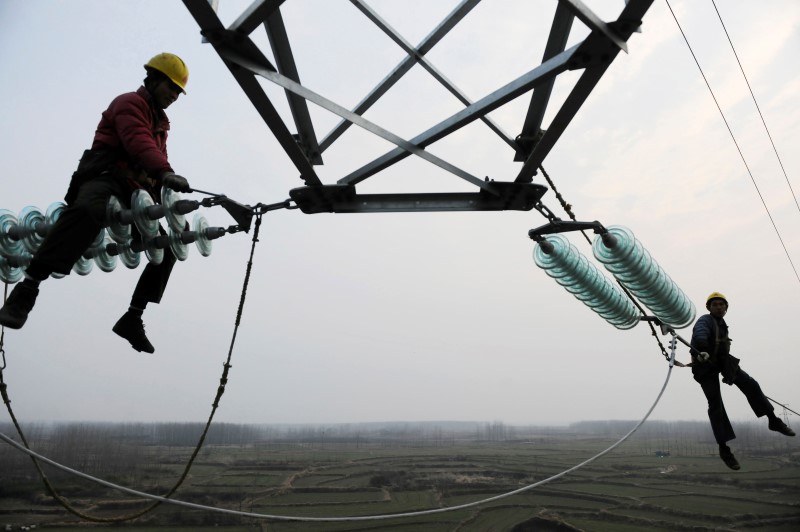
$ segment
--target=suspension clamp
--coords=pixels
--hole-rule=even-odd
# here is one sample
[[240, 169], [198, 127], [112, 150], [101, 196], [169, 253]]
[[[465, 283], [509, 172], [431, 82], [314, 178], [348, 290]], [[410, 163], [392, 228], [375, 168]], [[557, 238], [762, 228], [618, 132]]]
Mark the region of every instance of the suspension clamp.
[[588, 222], [568, 221], [564, 221], [554, 217], [549, 223], [534, 229], [531, 229], [528, 234], [530, 238], [537, 241], [541, 241], [543, 235], [557, 233], [586, 230], [591, 229], [597, 234], [608, 235], [607, 229], [598, 221]]

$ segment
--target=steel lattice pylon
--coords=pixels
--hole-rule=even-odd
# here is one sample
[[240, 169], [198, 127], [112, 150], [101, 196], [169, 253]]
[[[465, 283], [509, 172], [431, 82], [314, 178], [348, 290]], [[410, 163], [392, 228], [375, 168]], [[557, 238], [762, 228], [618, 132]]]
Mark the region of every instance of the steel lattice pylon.
[[[538, 205], [547, 187], [531, 182], [539, 167], [619, 52], [627, 49], [627, 41], [638, 29], [653, 0], [629, 0], [615, 21], [605, 22], [579, 0], [558, 0], [541, 64], [475, 102], [468, 98], [426, 59], [425, 54], [477, 5], [481, 0], [462, 0], [431, 33], [416, 46], [410, 44], [362, 0], [349, 1], [407, 53], [406, 57], [353, 109], [348, 109], [301, 85], [281, 11], [284, 0], [256, 0], [226, 29], [215, 12], [217, 0], [183, 0], [186, 6], [200, 27], [203, 37], [210, 42], [299, 172], [305, 186], [291, 189], [290, 197], [304, 213], [338, 212], [463, 211], [530, 210]], [[363, 114], [417, 63], [428, 72], [463, 104], [465, 108], [410, 139], [404, 139], [364, 118]], [[482, 179], [430, 153], [424, 148], [480, 119], [509, 146], [514, 160], [523, 163], [517, 175], [506, 181]], [[358, 194], [355, 186], [412, 154], [422, 158], [477, 187], [477, 192], [429, 193]], [[353, 123], [395, 145], [394, 149], [343, 176], [334, 184], [323, 184], [313, 167], [322, 164], [322, 155]], [[489, 118], [488, 114], [529, 91], [530, 100], [522, 129], [513, 139]], [[546, 130], [542, 125], [557, 75], [571, 70], [583, 70]], [[296, 132], [292, 133], [259, 83], [259, 76], [285, 89]], [[318, 140], [307, 104], [309, 100], [343, 119], [322, 140]], [[266, 31], [275, 61], [275, 66], [252, 40], [251, 35], [262, 24]], [[590, 34], [580, 42], [565, 49], [575, 18], [589, 28]]]

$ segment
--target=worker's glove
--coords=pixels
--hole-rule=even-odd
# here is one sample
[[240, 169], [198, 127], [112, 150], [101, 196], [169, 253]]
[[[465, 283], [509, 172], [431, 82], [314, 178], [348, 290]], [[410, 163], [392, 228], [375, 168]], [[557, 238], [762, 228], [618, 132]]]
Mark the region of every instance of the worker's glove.
[[167, 187], [178, 192], [191, 192], [191, 188], [187, 179], [181, 176], [171, 172], [164, 174], [162, 178], [162, 185]]
[[699, 362], [704, 363], [709, 361], [710, 357], [709, 353], [705, 352], [699, 352], [696, 357]]

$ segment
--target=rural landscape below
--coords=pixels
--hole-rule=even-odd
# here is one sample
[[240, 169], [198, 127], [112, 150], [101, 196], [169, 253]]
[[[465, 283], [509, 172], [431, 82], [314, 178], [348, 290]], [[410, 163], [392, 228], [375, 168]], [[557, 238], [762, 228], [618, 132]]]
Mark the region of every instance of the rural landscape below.
[[[800, 441], [777, 436], [760, 423], [738, 423], [733, 448], [742, 464], [741, 471], [731, 471], [721, 462], [706, 422], [648, 422], [619, 447], [578, 469], [532, 489], [463, 509], [414, 516], [338, 522], [335, 518], [418, 512], [467, 504], [515, 491], [568, 470], [608, 448], [637, 425], [632, 421], [589, 421], [559, 427], [513, 426], [498, 422], [371, 423], [336, 425], [213, 425], [183, 482], [170, 498], [224, 510], [230, 513], [173, 505], [155, 503], [42, 464], [48, 482], [71, 512], [53, 498], [29, 456], [7, 444], [0, 444], [0, 530], [74, 530], [112, 526], [131, 531], [184, 531], [208, 529], [230, 532], [260, 531], [373, 530], [412, 531], [513, 531], [756, 530], [787, 531], [800, 529]], [[178, 483], [204, 429], [202, 423], [63, 423], [34, 425], [24, 428], [30, 449], [58, 463], [91, 476], [148, 494], [165, 495]], [[12, 423], [0, 424], [3, 433], [19, 441]], [[290, 521], [281, 518], [331, 518], [327, 521]]]

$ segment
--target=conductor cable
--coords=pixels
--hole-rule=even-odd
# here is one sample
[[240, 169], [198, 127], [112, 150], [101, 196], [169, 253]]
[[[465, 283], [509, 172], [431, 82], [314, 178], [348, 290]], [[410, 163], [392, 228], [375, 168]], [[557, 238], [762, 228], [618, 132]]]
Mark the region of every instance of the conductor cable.
[[560, 478], [581, 468], [609, 453], [630, 438], [647, 420], [661, 399], [670, 379], [676, 352], [673, 345], [669, 367], [665, 380], [655, 400], [642, 419], [625, 435], [609, 447], [584, 461], [568, 469], [537, 482], [530, 484], [518, 489], [477, 501], [448, 507], [392, 514], [340, 517], [310, 517], [277, 515], [233, 510], [183, 501], [142, 492], [100, 479], [58, 463], [27, 448], [0, 431], [0, 439], [34, 458], [66, 472], [116, 490], [132, 495], [178, 506], [243, 517], [281, 521], [310, 522], [346, 522], [383, 520], [423, 516], [460, 510], [479, 506], [525, 492]]

